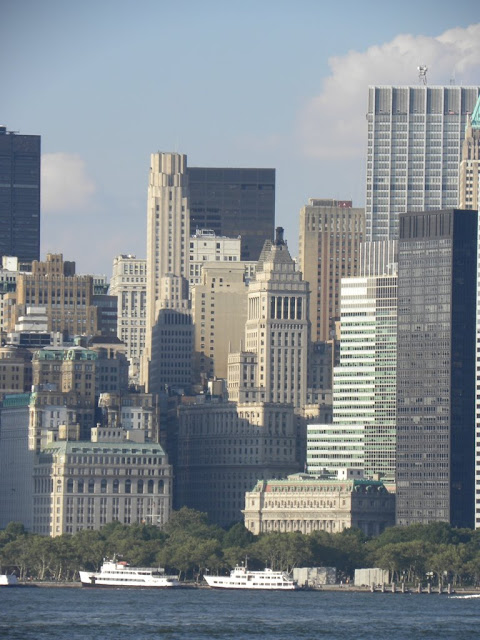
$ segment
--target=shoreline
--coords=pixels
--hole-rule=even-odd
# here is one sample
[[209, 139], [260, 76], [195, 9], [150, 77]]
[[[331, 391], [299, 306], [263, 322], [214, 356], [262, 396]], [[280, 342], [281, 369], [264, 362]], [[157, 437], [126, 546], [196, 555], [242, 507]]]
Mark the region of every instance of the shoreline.
[[[376, 587], [372, 592], [371, 587], [366, 586], [344, 585], [320, 585], [317, 587], [302, 587], [296, 591], [333, 592], [342, 593], [382, 593], [406, 595], [480, 595], [480, 587], [462, 587], [452, 588], [449, 594], [445, 586], [440, 594], [437, 587], [432, 587], [431, 591], [424, 587], [420, 592], [416, 586], [406, 587], [403, 592], [398, 584], [392, 592], [392, 585], [385, 585], [384, 590]], [[82, 588], [82, 583], [76, 582], [35, 581], [19, 582], [15, 585], [6, 588]], [[187, 589], [210, 589], [209, 585], [186, 582], [175, 588], [180, 590]], [[129, 587], [133, 589], [137, 587]]]

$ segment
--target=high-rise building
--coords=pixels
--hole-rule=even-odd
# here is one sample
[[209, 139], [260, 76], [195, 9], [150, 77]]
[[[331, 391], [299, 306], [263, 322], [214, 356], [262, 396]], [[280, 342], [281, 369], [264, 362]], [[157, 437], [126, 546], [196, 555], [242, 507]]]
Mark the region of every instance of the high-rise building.
[[352, 201], [324, 200], [311, 198], [308, 205], [304, 206], [300, 213], [299, 250], [299, 265], [304, 278], [310, 285], [311, 292], [309, 318], [312, 325], [312, 341], [327, 341], [335, 336], [335, 323], [340, 318], [340, 285], [342, 277], [358, 275], [359, 259], [359, 247], [365, 236], [365, 223], [364, 210], [360, 208], [352, 208]]
[[254, 281], [249, 282], [247, 320], [245, 327], [245, 351], [230, 353], [228, 363], [228, 385], [229, 399], [238, 402], [292, 403], [295, 408], [305, 407], [307, 397], [307, 362], [310, 344], [309, 299], [309, 287], [291, 257], [283, 237], [283, 229], [278, 227], [275, 242], [267, 241], [261, 254]]
[[462, 147], [462, 157], [460, 165], [460, 182], [459, 207], [466, 209], [478, 209], [480, 204], [479, 190], [480, 174], [480, 96], [474, 110], [470, 118], [468, 119], [465, 131], [465, 137]]
[[219, 236], [233, 237], [241, 236], [241, 260], [258, 260], [265, 241], [273, 237], [275, 221], [275, 169], [267, 168], [213, 168], [189, 167], [187, 171], [189, 179], [190, 226], [192, 230], [199, 229], [211, 229]]
[[[151, 154], [147, 207], [147, 263], [146, 326], [145, 349], [142, 362], [141, 379], [148, 391], [158, 392], [165, 384], [183, 387], [191, 382], [193, 355], [193, 332], [188, 295], [190, 221], [188, 203], [188, 180], [186, 156], [178, 153], [159, 153]], [[151, 376], [155, 381], [155, 389], [152, 385]], [[161, 344], [165, 338], [168, 344]]]
[[40, 135], [25, 135], [7, 131], [6, 126], [0, 126], [0, 256], [16, 256], [23, 262], [29, 262], [40, 258]]
[[[388, 480], [395, 480], [396, 412], [396, 344], [397, 322], [397, 275], [380, 276], [346, 278], [342, 280], [341, 299], [341, 323], [340, 364], [334, 369], [333, 382], [333, 427], [339, 431], [362, 424], [364, 431], [364, 469], [367, 476], [379, 473]], [[343, 446], [348, 450], [347, 439]]]
[[473, 527], [475, 510], [475, 442], [477, 307], [478, 211], [445, 209], [444, 210], [401, 214], [400, 221], [398, 275], [397, 390], [397, 525], [445, 521], [456, 527]]
[[126, 347], [126, 355], [130, 362], [129, 375], [132, 382], [139, 383], [140, 363], [140, 356], [145, 346], [146, 324], [146, 292], [147, 280], [145, 259], [138, 259], [132, 255], [121, 255], [114, 258], [112, 279], [110, 285], [110, 294], [118, 297], [117, 310], [117, 335], [124, 343]]
[[458, 206], [459, 188], [459, 166], [465, 129], [469, 116], [473, 111], [480, 92], [480, 87], [444, 86], [370, 86], [367, 117], [368, 133], [366, 199], [366, 239], [370, 241], [398, 239], [399, 214], [404, 212], [454, 208]]

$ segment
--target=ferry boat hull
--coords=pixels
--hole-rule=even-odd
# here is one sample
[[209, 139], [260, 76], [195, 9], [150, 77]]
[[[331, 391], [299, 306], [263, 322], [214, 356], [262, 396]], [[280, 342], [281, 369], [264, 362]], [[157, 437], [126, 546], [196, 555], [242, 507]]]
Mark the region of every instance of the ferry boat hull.
[[3, 587], [9, 587], [18, 586], [18, 582], [17, 577], [15, 574], [0, 574], [0, 586]]

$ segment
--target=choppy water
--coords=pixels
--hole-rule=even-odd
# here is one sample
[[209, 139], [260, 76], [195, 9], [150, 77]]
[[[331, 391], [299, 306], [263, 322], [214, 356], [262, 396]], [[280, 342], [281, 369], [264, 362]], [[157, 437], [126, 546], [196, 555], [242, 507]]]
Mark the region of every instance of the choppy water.
[[313, 592], [237, 592], [202, 589], [182, 590], [104, 590], [72, 588], [20, 588], [0, 590], [0, 639], [5, 640], [58, 640], [62, 639], [147, 640], [158, 638], [173, 640], [220, 639], [250, 640], [257, 638], [275, 640], [328, 639], [355, 640], [366, 639], [387, 640], [408, 639], [476, 639], [480, 637], [480, 599], [451, 598], [446, 595], [389, 594]]

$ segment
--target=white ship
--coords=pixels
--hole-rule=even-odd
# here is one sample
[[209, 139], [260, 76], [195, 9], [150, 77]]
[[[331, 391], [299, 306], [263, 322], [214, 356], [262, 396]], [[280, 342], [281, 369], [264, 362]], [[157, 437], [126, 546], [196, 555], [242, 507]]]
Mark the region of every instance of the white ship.
[[17, 578], [15, 574], [0, 574], [0, 586], [17, 586], [18, 584]]
[[298, 588], [298, 584], [285, 573], [280, 571], [274, 571], [268, 568], [262, 571], [250, 571], [247, 567], [243, 566], [237, 566], [231, 571], [229, 576], [213, 576], [205, 575], [204, 577], [208, 585], [213, 588], [224, 589], [244, 589], [267, 590], [294, 590]]
[[118, 562], [114, 559], [104, 561], [99, 572], [94, 572], [80, 571], [80, 579], [82, 586], [91, 587], [106, 587], [115, 588], [126, 587], [149, 588], [169, 588], [179, 586], [178, 576], [172, 576], [166, 575], [164, 568], [149, 568], [131, 567], [125, 562]]

